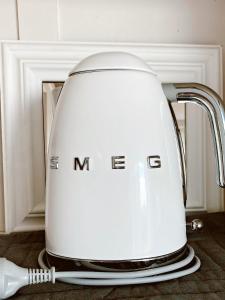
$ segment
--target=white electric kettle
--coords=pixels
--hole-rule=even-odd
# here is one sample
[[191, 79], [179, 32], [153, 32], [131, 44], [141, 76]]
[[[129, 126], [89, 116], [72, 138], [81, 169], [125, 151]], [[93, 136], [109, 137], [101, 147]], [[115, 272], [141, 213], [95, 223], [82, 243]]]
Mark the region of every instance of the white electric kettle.
[[80, 261], [110, 263], [157, 260], [164, 263], [176, 254], [179, 256], [186, 246], [185, 196], [185, 176], [176, 123], [171, 112], [171, 101], [198, 103], [208, 110], [213, 127], [220, 174], [219, 179], [220, 186], [224, 186], [223, 150], [225, 134], [224, 129], [224, 112], [221, 105], [218, 101], [219, 97], [208, 88], [194, 84], [169, 84], [162, 86], [157, 76], [142, 60], [130, 54], [118, 52], [107, 52], [93, 55], [85, 59], [72, 70], [64, 85], [56, 108], [49, 148], [49, 162], [47, 169], [46, 203], [47, 207], [46, 220], [46, 252], [53, 256]]
[[[171, 279], [192, 273], [200, 267], [200, 262], [191, 247], [187, 245], [185, 213], [186, 194], [184, 161], [179, 133], [171, 105], [173, 101], [185, 103], [189, 102], [201, 105], [208, 113], [212, 129], [218, 170], [218, 184], [223, 188], [225, 184], [225, 157], [225, 116], [220, 97], [208, 87], [193, 83], [174, 83], [162, 85], [157, 76], [142, 60], [133, 55], [119, 52], [111, 52], [92, 55], [81, 62], [72, 70], [64, 85], [57, 105], [52, 128], [48, 154], [46, 196], [46, 256], [43, 249], [39, 257], [39, 263], [45, 270], [28, 270], [18, 267], [3, 258], [0, 259], [0, 298], [10, 297], [22, 285], [59, 280], [71, 283], [93, 285], [113, 285], [147, 283]], [[190, 223], [193, 229], [199, 228], [203, 225], [198, 219]], [[73, 271], [75, 266], [99, 271]], [[62, 267], [67, 269], [69, 262], [73, 272], [58, 272]]]

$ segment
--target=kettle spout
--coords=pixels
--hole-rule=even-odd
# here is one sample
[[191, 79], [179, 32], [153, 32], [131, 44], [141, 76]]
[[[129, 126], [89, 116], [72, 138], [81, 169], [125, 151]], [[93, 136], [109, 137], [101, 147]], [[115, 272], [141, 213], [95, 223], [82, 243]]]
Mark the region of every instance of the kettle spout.
[[205, 110], [207, 111], [209, 119], [213, 137], [213, 141], [216, 158], [217, 174], [217, 182], [220, 187], [225, 187], [225, 113], [222, 100], [216, 92], [210, 88], [202, 84], [196, 83], [169, 83], [167, 84], [163, 84], [163, 89], [165, 94], [167, 98], [170, 102], [185, 103], [193, 103], [201, 106]]

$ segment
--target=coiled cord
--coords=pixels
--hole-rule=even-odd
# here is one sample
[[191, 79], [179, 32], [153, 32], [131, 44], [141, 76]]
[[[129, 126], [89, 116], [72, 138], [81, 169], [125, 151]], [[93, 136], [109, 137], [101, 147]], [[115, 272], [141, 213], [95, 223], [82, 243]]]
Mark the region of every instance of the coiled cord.
[[63, 282], [74, 284], [98, 286], [123, 285], [127, 285], [149, 283], [158, 282], [173, 279], [193, 273], [200, 267], [200, 261], [197, 256], [195, 256], [193, 248], [188, 246], [189, 251], [187, 257], [174, 263], [164, 266], [137, 271], [123, 272], [113, 272], [112, 269], [108, 268], [109, 271], [104, 272], [94, 271], [78, 271], [56, 272], [54, 267], [48, 269], [45, 264], [43, 258], [45, 252], [45, 248], [39, 253], [38, 262], [42, 269], [29, 269], [20, 267], [3, 257], [0, 257], [0, 299], [5, 299], [15, 294], [18, 289], [29, 284], [35, 284], [49, 282], [55, 283], [56, 279]]
[[[124, 272], [110, 272], [82, 271], [77, 271], [55, 272], [52, 276], [56, 279], [60, 281], [72, 284], [85, 285], [99, 286], [122, 285], [128, 285], [149, 283], [158, 282], [169, 280], [181, 277], [187, 275], [191, 274], [199, 269], [201, 264], [199, 258], [195, 256], [193, 248], [191, 246], [187, 246], [189, 251], [188, 256], [180, 261], [173, 263], [169, 265], [145, 270]], [[48, 269], [44, 262], [45, 248], [40, 253], [38, 259], [39, 266], [43, 269]], [[188, 267], [188, 265], [194, 260], [194, 264]], [[185, 269], [181, 269], [185, 267]]]

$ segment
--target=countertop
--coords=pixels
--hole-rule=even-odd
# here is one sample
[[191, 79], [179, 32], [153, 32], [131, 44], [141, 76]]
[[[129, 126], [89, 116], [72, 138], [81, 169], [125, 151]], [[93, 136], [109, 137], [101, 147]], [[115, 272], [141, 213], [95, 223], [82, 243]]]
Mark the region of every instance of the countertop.
[[[54, 285], [48, 284], [29, 286], [20, 289], [12, 299], [36, 300], [59, 299], [74, 299], [78, 300], [99, 299], [116, 300], [127, 299], [151, 299], [155, 300], [162, 299], [164, 300], [169, 299], [175, 300], [190, 299], [194, 300], [209, 299], [225, 299], [225, 213], [214, 213], [212, 214], [203, 214], [200, 216], [195, 215], [195, 217], [200, 217], [204, 222], [204, 228], [199, 232], [188, 233], [189, 244], [194, 248], [202, 263], [200, 270], [195, 273], [185, 277], [165, 282], [132, 286], [112, 287], [88, 287], [65, 284], [58, 282]], [[15, 233], [8, 235], [0, 235], [0, 255], [9, 259], [21, 266], [26, 267], [38, 267], [37, 261], [37, 257], [41, 249], [44, 248], [44, 231], [35, 232]]]

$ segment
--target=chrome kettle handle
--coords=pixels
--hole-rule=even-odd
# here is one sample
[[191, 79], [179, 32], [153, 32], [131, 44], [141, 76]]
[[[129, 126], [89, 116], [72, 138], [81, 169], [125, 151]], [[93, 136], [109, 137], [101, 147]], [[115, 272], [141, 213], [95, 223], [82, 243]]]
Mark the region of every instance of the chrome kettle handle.
[[217, 182], [220, 187], [225, 187], [225, 114], [221, 99], [219, 95], [214, 91], [208, 87], [204, 85], [196, 83], [171, 83], [169, 84], [163, 84], [163, 89], [166, 96], [168, 100], [172, 102], [183, 103], [192, 103], [197, 104], [207, 111], [210, 123], [213, 136], [214, 148], [216, 157], [217, 173]]
[[180, 155], [181, 167], [182, 181], [183, 191], [183, 195], [184, 205], [186, 208], [187, 194], [187, 187], [186, 170], [185, 155], [184, 151], [184, 147], [180, 131], [178, 125], [177, 121], [173, 108], [171, 104], [169, 104], [169, 106], [174, 123], [174, 125], [177, 137], [177, 141]]

